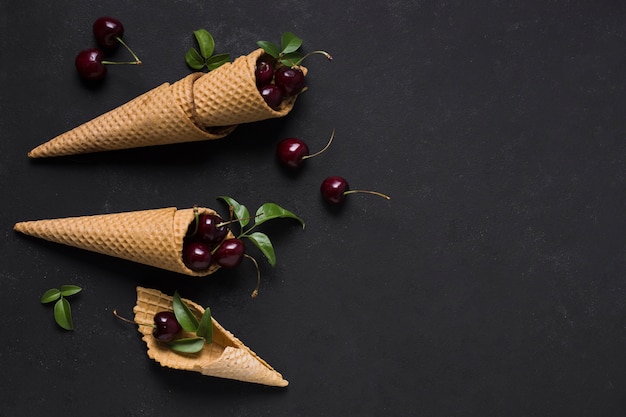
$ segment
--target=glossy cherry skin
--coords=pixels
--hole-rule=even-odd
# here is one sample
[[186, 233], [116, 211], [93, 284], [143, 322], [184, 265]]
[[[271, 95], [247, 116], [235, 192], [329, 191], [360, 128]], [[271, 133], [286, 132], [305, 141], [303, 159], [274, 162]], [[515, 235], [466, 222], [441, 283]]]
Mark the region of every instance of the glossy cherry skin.
[[171, 341], [182, 331], [182, 327], [177, 320], [174, 313], [169, 311], [163, 311], [156, 314], [155, 313], [154, 320], [155, 327], [153, 331], [153, 336], [158, 340], [166, 343]]
[[97, 19], [93, 25], [93, 31], [96, 41], [100, 47], [107, 49], [115, 49], [119, 44], [118, 38], [122, 37], [124, 33], [124, 27], [120, 21], [112, 17], [105, 16]]
[[279, 142], [277, 146], [277, 157], [280, 163], [286, 167], [295, 169], [301, 166], [305, 156], [309, 155], [309, 149], [305, 142], [297, 138], [286, 138]]
[[208, 244], [198, 241], [186, 241], [183, 246], [183, 261], [186, 266], [193, 271], [200, 272], [207, 270], [211, 264], [212, 260], [211, 248]]
[[266, 60], [260, 59], [257, 62], [255, 69], [255, 74], [256, 82], [258, 86], [262, 86], [267, 85], [271, 83], [274, 77], [274, 68], [272, 64]]
[[219, 225], [223, 222], [222, 218], [213, 214], [203, 213], [198, 216], [198, 222], [199, 220], [197, 231], [194, 237], [201, 240], [206, 243], [211, 244], [216, 244], [222, 241], [228, 233], [229, 229], [227, 225]]
[[76, 57], [75, 62], [75, 66], [78, 73], [84, 80], [95, 81], [101, 80], [107, 75], [107, 67], [102, 63], [104, 56], [104, 54], [102, 50], [95, 48], [91, 48], [79, 52]]
[[284, 66], [277, 69], [275, 73], [275, 83], [280, 89], [284, 97], [290, 97], [296, 95], [301, 92], [305, 85], [305, 77], [303, 72], [298, 68], [293, 68], [286, 66]]
[[224, 268], [235, 268], [241, 263], [245, 253], [245, 245], [243, 241], [235, 238], [225, 240], [213, 253], [213, 256], [218, 265]]
[[325, 179], [322, 183], [320, 189], [323, 199], [330, 204], [335, 205], [339, 205], [344, 201], [345, 197], [345, 192], [348, 191], [349, 187], [347, 180], [342, 177], [338, 176], [330, 176]]
[[280, 89], [274, 84], [269, 84], [259, 88], [261, 95], [267, 104], [274, 109], [277, 109], [280, 105], [283, 99], [283, 95]]

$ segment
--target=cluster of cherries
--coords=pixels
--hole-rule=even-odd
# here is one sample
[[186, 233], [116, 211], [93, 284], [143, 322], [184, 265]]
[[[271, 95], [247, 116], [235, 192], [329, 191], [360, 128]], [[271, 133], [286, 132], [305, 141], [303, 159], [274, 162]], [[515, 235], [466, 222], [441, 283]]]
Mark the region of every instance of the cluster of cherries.
[[292, 97], [298, 94], [304, 89], [305, 83], [305, 77], [303, 71], [296, 66], [291, 67], [286, 65], [280, 64], [274, 58], [267, 54], [263, 54], [257, 61], [255, 68], [255, 77], [257, 86], [261, 95], [265, 101], [271, 108], [276, 109], [280, 106], [284, 98]]
[[[124, 32], [124, 27], [120, 21], [112, 17], [105, 16], [97, 19], [93, 25], [93, 31], [96, 42], [100, 48], [91, 48], [80, 51], [75, 58], [75, 67], [80, 77], [88, 81], [99, 81], [105, 78], [107, 71], [106, 65], [115, 64], [125, 64], [140, 65], [141, 61], [133, 51], [126, 45], [122, 39]], [[104, 60], [105, 56], [105, 52], [111, 52], [115, 50], [121, 44], [130, 52], [135, 61], [125, 62], [116, 62]]]
[[190, 269], [197, 272], [206, 271], [214, 262], [221, 267], [226, 268], [235, 268], [241, 263], [245, 253], [245, 244], [241, 239], [235, 238], [226, 238], [229, 231], [229, 222], [225, 222], [220, 216], [214, 214], [204, 213], [196, 214], [194, 221], [190, 224], [189, 229], [183, 244], [183, 262]]

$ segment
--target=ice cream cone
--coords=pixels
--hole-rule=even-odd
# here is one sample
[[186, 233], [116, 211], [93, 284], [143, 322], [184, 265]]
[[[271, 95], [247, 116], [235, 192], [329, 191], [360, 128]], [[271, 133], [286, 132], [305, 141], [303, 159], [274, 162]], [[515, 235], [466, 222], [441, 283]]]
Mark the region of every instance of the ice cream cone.
[[247, 55], [239, 57], [232, 63], [227, 63], [208, 73], [193, 73], [173, 84], [165, 83], [108, 112], [93, 119], [36, 147], [27, 154], [32, 158], [53, 157], [133, 148], [222, 138], [232, 132], [238, 124], [285, 116], [293, 109], [296, 97], [285, 100], [277, 111], [269, 107], [261, 96], [256, 85], [254, 72], [257, 58], [263, 54], [263, 50], [259, 49]]
[[[282, 376], [267, 363], [259, 357], [232, 334], [223, 328], [214, 318], [212, 342], [205, 344], [202, 350], [196, 354], [183, 354], [175, 352], [166, 345], [156, 340], [152, 334], [153, 329], [149, 326], [137, 326], [148, 348], [147, 355], [163, 366], [175, 369], [199, 372], [204, 375], [280, 387], [284, 387], [289, 384]], [[137, 286], [137, 303], [134, 309], [134, 320], [138, 323], [150, 323], [158, 311], [172, 311], [172, 297], [166, 295], [157, 290]], [[204, 311], [202, 307], [186, 298], [183, 302], [188, 305], [193, 314], [200, 319]]]
[[[140, 263], [191, 276], [206, 276], [216, 271], [219, 267], [213, 264], [207, 271], [196, 272], [186, 267], [182, 260], [183, 239], [195, 217], [194, 208], [178, 210], [174, 207], [167, 208], [108, 214], [19, 222], [14, 226], [14, 230], [24, 234], [67, 245]], [[216, 214], [213, 210], [206, 208], [197, 208], [198, 212]]]

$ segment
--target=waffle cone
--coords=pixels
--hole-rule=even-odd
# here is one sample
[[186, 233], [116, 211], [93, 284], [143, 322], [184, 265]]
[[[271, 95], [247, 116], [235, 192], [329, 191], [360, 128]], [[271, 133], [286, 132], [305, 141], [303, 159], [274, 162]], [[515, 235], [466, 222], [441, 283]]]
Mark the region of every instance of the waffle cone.
[[[146, 326], [137, 326], [148, 348], [147, 355], [163, 366], [175, 369], [199, 372], [204, 375], [267, 385], [283, 387], [289, 385], [287, 381], [265, 361], [259, 357], [232, 334], [221, 326], [214, 318], [212, 343], [208, 344], [197, 354], [183, 354], [175, 352], [162, 343], [157, 341], [152, 335], [153, 328]], [[172, 297], [166, 295], [157, 290], [137, 286], [137, 303], [134, 309], [134, 320], [138, 323], [151, 323], [155, 314], [160, 311], [172, 311]], [[182, 300], [187, 304], [194, 315], [200, 319], [204, 311], [202, 307], [189, 300]]]
[[[14, 230], [21, 233], [50, 241], [132, 261], [191, 276], [207, 276], [219, 268], [213, 264], [207, 271], [196, 272], [186, 267], [182, 260], [183, 241], [189, 226], [195, 218], [194, 208], [178, 210], [173, 207], [167, 208], [108, 214], [19, 222], [14, 226]], [[212, 210], [207, 208], [198, 208], [199, 213], [217, 214]]]
[[268, 107], [258, 90], [254, 74], [257, 59], [264, 53], [260, 48], [247, 55], [239, 57], [232, 63], [227, 63], [208, 73], [193, 73], [173, 84], [165, 83], [108, 112], [93, 119], [36, 147], [27, 154], [32, 158], [53, 157], [133, 148], [222, 138], [232, 132], [238, 124], [286, 116], [292, 109], [297, 97], [285, 99], [278, 110]]
[[[199, 78], [194, 84], [194, 100], [196, 104], [198, 124], [202, 126], [219, 126], [234, 125], [253, 122], [285, 116], [291, 111], [295, 103], [296, 96], [284, 100], [279, 108], [275, 110], [268, 106], [260, 94], [256, 85], [255, 70], [257, 60], [265, 53], [262, 49], [258, 49], [249, 54], [238, 58], [231, 63], [227, 63]], [[306, 67], [300, 67], [303, 71], [306, 75]]]
[[193, 95], [192, 84], [202, 74], [191, 74], [174, 84], [165, 83], [116, 108], [48, 141], [29, 152], [28, 156], [33, 158], [61, 156], [140, 147], [223, 138], [236, 127], [221, 127], [209, 129], [200, 129], [193, 123]]

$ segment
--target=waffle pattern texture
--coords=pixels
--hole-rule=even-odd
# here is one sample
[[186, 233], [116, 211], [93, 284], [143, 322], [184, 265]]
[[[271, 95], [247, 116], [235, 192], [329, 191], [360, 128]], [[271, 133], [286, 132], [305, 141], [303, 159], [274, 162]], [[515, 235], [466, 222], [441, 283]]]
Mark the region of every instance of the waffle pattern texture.
[[[196, 354], [181, 354], [170, 349], [164, 344], [156, 340], [152, 335], [152, 328], [148, 326], [138, 326], [138, 330], [141, 334], [148, 347], [147, 355], [163, 366], [175, 369], [199, 372], [204, 375], [273, 386], [284, 387], [288, 385], [287, 381], [267, 363], [259, 357], [232, 334], [221, 326], [217, 321], [213, 318], [213, 342], [205, 345], [202, 351]], [[155, 314], [161, 311], [172, 311], [172, 297], [166, 295], [155, 289], [137, 287], [137, 302], [134, 308], [134, 320], [139, 323], [151, 323]], [[200, 319], [204, 311], [201, 306], [187, 299], [183, 299], [195, 316]]]
[[[213, 264], [207, 271], [196, 272], [186, 267], [182, 260], [183, 241], [189, 226], [195, 218], [194, 208], [180, 209], [171, 207], [167, 208], [118, 213], [19, 222], [14, 226], [14, 230], [30, 236], [144, 264], [191, 276], [206, 276], [216, 271], [219, 267]], [[198, 213], [217, 214], [213, 209], [198, 207]], [[229, 237], [234, 237], [229, 232]]]
[[292, 110], [296, 97], [285, 100], [279, 110], [274, 110], [266, 104], [257, 89], [254, 72], [257, 58], [263, 54], [263, 50], [259, 49], [207, 73], [193, 73], [173, 84], [165, 83], [116, 108], [93, 119], [36, 147], [27, 154], [32, 158], [53, 157], [133, 148], [222, 138], [231, 133], [238, 124], [285, 116]]

